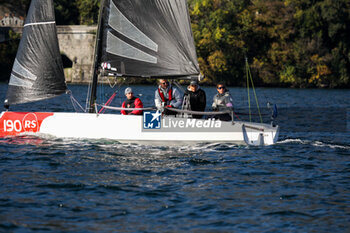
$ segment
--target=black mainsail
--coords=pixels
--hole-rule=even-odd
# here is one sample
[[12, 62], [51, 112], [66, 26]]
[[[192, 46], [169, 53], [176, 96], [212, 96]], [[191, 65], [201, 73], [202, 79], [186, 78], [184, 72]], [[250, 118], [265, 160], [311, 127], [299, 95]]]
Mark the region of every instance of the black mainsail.
[[56, 27], [53, 0], [32, 0], [25, 23], [22, 36], [13, 67], [9, 83], [5, 105], [11, 105], [37, 101], [53, 97], [64, 93], [66, 89], [62, 60], [60, 55]]
[[105, 62], [111, 65], [119, 75], [137, 77], [162, 77], [199, 75], [199, 67], [195, 50], [187, 4], [187, 0], [103, 0], [102, 28], [101, 63]]

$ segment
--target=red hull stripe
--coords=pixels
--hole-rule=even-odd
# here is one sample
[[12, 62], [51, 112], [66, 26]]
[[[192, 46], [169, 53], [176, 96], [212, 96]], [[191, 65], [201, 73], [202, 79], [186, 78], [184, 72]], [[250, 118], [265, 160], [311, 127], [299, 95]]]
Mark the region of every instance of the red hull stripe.
[[40, 130], [41, 125], [44, 119], [50, 116], [54, 115], [54, 113], [32, 112], [5, 112], [0, 119], [0, 137], [13, 136], [14, 136], [27, 132], [39, 132]]

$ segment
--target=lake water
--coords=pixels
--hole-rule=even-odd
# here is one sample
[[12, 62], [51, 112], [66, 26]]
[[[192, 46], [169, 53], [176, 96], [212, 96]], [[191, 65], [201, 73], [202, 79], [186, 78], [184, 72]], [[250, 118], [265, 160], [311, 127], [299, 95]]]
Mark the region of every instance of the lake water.
[[[113, 141], [99, 140], [74, 141], [66, 139], [43, 139], [31, 137], [21, 137], [0, 139], [0, 232], [318, 232], [348, 232], [350, 228], [350, 136], [349, 124], [350, 90], [282, 89], [276, 88], [257, 88], [257, 94], [265, 121], [269, 122], [269, 110], [265, 107], [268, 100], [279, 107], [279, 115], [276, 122], [281, 126], [280, 140], [276, 145], [265, 147], [255, 147], [214, 144], [182, 147], [123, 145]], [[15, 107], [10, 110], [33, 111], [74, 111], [67, 95], [49, 100]], [[237, 113], [248, 113], [246, 88], [230, 88]], [[145, 106], [153, 106], [154, 86], [134, 86], [134, 93], [140, 94]], [[69, 86], [79, 103], [85, 103], [87, 86]], [[112, 92], [103, 86], [99, 91], [99, 98], [106, 101]], [[203, 87], [207, 94], [208, 109], [215, 91], [214, 87]], [[0, 101], [4, 100], [7, 87], [0, 83]], [[112, 105], [120, 106], [121, 98], [117, 98]], [[237, 115], [246, 120], [247, 115]]]

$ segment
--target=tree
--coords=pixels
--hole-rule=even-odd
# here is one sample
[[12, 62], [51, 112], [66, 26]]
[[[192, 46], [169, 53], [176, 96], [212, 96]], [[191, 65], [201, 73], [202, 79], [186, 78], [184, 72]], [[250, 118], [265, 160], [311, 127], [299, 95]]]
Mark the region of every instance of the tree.
[[350, 0], [333, 1], [329, 0], [318, 1], [314, 0], [263, 0], [241, 1], [216, 0], [212, 1], [206, 0], [190, 0], [189, 2], [194, 34], [200, 66], [207, 78], [206, 82], [215, 82], [219, 80], [224, 80], [228, 83], [242, 85], [241, 78], [244, 74], [242, 67], [244, 57], [248, 56], [256, 82], [261, 85], [277, 85], [299, 87], [342, 87], [350, 85], [350, 66], [349, 62], [350, 48], [350, 32], [349, 28]]
[[347, 0], [332, 1], [328, 0], [319, 1], [291, 0], [290, 3], [296, 10], [296, 15], [295, 19], [298, 30], [294, 42], [296, 54], [298, 58], [297, 62], [300, 75], [304, 74], [302, 86], [310, 86], [323, 87], [321, 86], [334, 87], [349, 86], [350, 66], [350, 59], [349, 55], [350, 43], [348, 39], [350, 35], [349, 29], [350, 17], [349, 10], [350, 6], [350, 2]]
[[9, 33], [9, 38], [8, 42], [0, 43], [0, 70], [2, 71], [0, 74], [0, 80], [8, 80], [10, 76], [13, 63], [15, 59], [19, 43], [20, 38], [20, 34], [18, 34], [10, 30]]
[[76, 2], [75, 4], [77, 8], [79, 11], [79, 18], [80, 24], [86, 24], [88, 25], [97, 24], [98, 19], [98, 15], [100, 2], [99, 0], [76, 0]]
[[205, 81], [208, 83], [215, 83], [219, 81], [224, 81], [230, 85], [243, 83], [242, 71], [244, 70], [244, 50], [245, 44], [241, 36], [241, 31], [238, 22], [238, 13], [244, 9], [246, 1], [240, 1], [218, 0], [210, 1], [202, 0], [191, 0], [189, 3], [191, 11], [190, 11], [194, 36], [196, 42], [197, 52], [201, 69], [205, 75]]
[[56, 24], [61, 25], [72, 25], [79, 24], [79, 11], [76, 5], [76, 1], [66, 0], [55, 0], [54, 2], [55, 10]]

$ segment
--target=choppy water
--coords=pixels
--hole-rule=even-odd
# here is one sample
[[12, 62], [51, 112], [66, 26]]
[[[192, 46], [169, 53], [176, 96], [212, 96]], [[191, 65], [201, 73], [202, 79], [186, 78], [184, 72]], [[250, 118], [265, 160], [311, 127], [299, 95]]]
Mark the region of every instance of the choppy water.
[[[275, 145], [267, 147], [253, 147], [218, 144], [208, 144], [191, 147], [164, 147], [124, 145], [111, 141], [74, 141], [66, 139], [23, 137], [0, 139], [0, 232], [348, 232], [350, 228], [350, 155], [349, 119], [350, 95], [348, 90], [268, 89], [257, 89], [262, 106], [268, 100], [280, 107], [278, 123], [281, 127], [280, 141]], [[69, 98], [64, 96], [52, 100], [15, 107], [12, 110], [37, 111], [72, 111]], [[239, 88], [230, 88], [238, 110], [246, 112], [246, 90]], [[154, 87], [136, 86], [134, 92], [143, 94], [142, 99], [146, 106], [152, 105]], [[85, 101], [86, 86], [70, 86], [78, 101]], [[209, 105], [215, 89], [206, 87]], [[6, 85], [0, 85], [0, 99], [4, 99]], [[110, 94], [106, 89], [101, 97], [106, 98]]]

